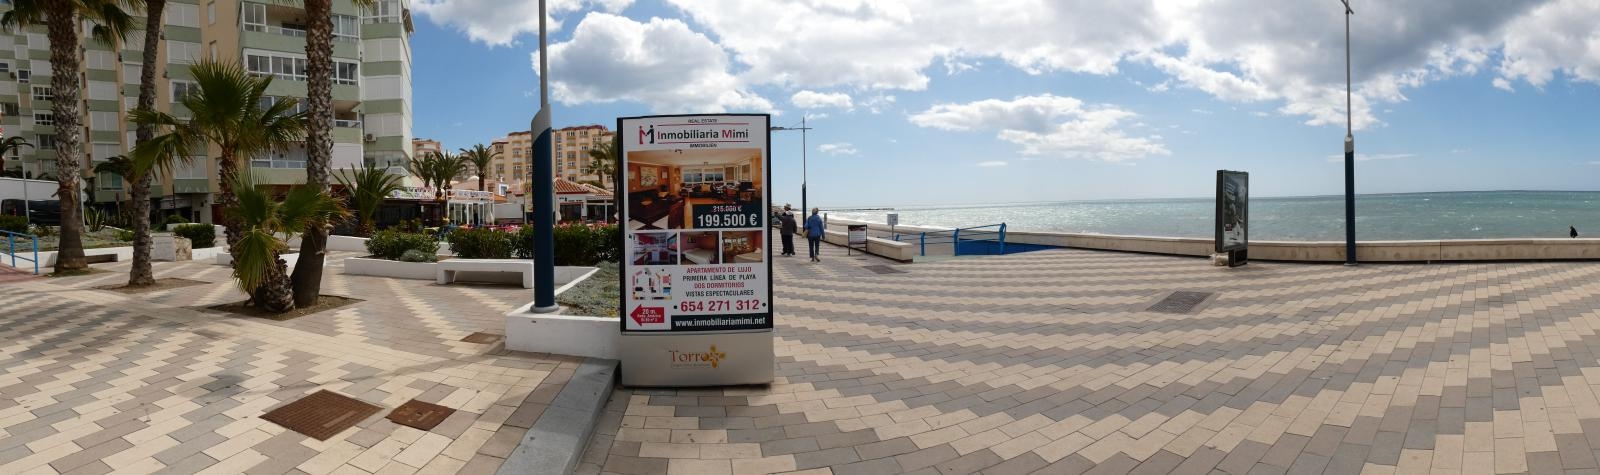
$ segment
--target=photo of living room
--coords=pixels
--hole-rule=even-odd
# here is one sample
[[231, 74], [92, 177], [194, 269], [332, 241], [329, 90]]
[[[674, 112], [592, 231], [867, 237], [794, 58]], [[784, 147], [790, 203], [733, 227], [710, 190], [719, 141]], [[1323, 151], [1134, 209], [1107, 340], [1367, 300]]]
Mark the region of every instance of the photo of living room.
[[719, 232], [687, 232], [682, 234], [682, 265], [704, 265], [721, 263], [719, 245]]
[[[764, 174], [760, 148], [736, 148], [711, 150], [660, 150], [629, 152], [627, 157], [626, 180], [629, 219], [628, 229], [687, 229], [701, 227], [694, 222], [695, 209], [717, 205], [761, 205]], [[754, 223], [753, 227], [760, 227], [761, 223]]]
[[661, 232], [663, 233], [631, 233], [632, 245], [632, 251], [631, 262], [636, 265], [678, 265], [678, 248], [677, 233]]
[[756, 263], [763, 262], [762, 241], [762, 231], [724, 231], [722, 235], [722, 246], [721, 250], [722, 262], [727, 263]]

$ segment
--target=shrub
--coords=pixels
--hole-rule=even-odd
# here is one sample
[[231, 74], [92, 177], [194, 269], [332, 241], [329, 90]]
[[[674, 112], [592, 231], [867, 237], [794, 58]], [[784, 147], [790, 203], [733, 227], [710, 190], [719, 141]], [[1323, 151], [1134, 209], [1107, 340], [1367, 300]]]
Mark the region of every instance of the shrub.
[[618, 262], [622, 259], [621, 238], [621, 229], [616, 225], [599, 225], [591, 228], [594, 233], [596, 241], [594, 261], [582, 265], [594, 265], [595, 263]]
[[95, 208], [86, 209], [84, 217], [87, 231], [91, 233], [97, 233], [103, 230], [107, 219], [107, 215], [102, 209]]
[[209, 248], [215, 246], [215, 226], [210, 224], [183, 224], [177, 225], [171, 228], [175, 235], [191, 240], [193, 249]]
[[399, 261], [404, 262], [437, 262], [437, 257], [435, 254], [429, 253], [416, 249], [408, 249], [400, 256]]
[[190, 222], [181, 215], [173, 214], [167, 216], [164, 220], [165, 229], [172, 229], [172, 226], [178, 224], [186, 224]]
[[555, 227], [553, 231], [554, 255], [554, 265], [563, 266], [590, 265], [594, 263], [595, 251], [599, 246], [596, 240], [596, 235], [588, 226], [581, 225], [560, 225]]
[[119, 241], [126, 242], [132, 242], [135, 238], [135, 232], [131, 230], [125, 229], [117, 229], [116, 232], [116, 237]]
[[0, 230], [22, 234], [26, 234], [28, 230], [28, 225], [26, 217], [15, 215], [0, 215]]
[[56, 229], [53, 227], [41, 225], [35, 225], [31, 233], [39, 237], [51, 237], [56, 235]]
[[386, 230], [377, 232], [367, 241], [366, 246], [369, 252], [376, 257], [389, 260], [399, 260], [407, 251], [414, 250], [431, 256], [437, 253], [440, 244], [431, 236], [422, 234], [401, 232], [394, 230]]
[[[594, 225], [571, 224], [556, 226], [553, 231], [554, 255], [554, 264], [561, 266], [591, 266], [604, 262], [617, 262], [620, 257], [620, 229], [613, 225]], [[525, 259], [533, 259], [532, 239], [533, 227], [525, 226], [519, 230], [512, 245], [516, 256]]]
[[451, 233], [451, 243], [452, 251], [459, 257], [469, 259], [499, 259], [510, 258], [512, 254], [512, 234], [503, 231], [479, 228], [480, 229], [458, 229]]

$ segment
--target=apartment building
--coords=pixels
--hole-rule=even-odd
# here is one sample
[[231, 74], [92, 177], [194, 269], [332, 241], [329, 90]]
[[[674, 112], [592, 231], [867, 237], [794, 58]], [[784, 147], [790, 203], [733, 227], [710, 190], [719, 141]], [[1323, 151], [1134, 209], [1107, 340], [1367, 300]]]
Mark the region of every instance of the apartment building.
[[[555, 163], [555, 176], [574, 182], [591, 181], [598, 181], [602, 178], [588, 171], [592, 161], [589, 154], [590, 150], [609, 146], [616, 135], [605, 127], [600, 125], [586, 125], [559, 129], [553, 132], [553, 159]], [[611, 187], [610, 183], [606, 183], [606, 188]]]
[[411, 141], [414, 156], [423, 157], [433, 154], [442, 154], [444, 150], [442, 144], [438, 141], [430, 139], [418, 138]]
[[[412, 109], [409, 0], [378, 0], [375, 8], [358, 8], [349, 0], [334, 0], [333, 168], [337, 169], [371, 163], [385, 167], [402, 165], [412, 154]], [[169, 0], [164, 11], [164, 31], [157, 62], [157, 108], [182, 117], [185, 113], [174, 100], [196, 87], [188, 67], [203, 58], [237, 62], [253, 74], [272, 77], [268, 101], [306, 97], [305, 12], [299, 2], [228, 0]], [[30, 172], [55, 174], [55, 130], [49, 102], [51, 98], [48, 40], [42, 25], [15, 31], [0, 31], [0, 122], [6, 136], [21, 135], [36, 146], [7, 158], [7, 168], [25, 167]], [[136, 31], [123, 44], [113, 46], [86, 39], [83, 48], [86, 169], [134, 147], [134, 128], [124, 118], [136, 106], [144, 45], [143, 31]], [[166, 213], [187, 214], [205, 222], [212, 220], [211, 197], [218, 189], [215, 148], [205, 157], [198, 157], [152, 183], [152, 196], [161, 198], [159, 207]], [[305, 182], [306, 149], [298, 148], [251, 157], [246, 162], [258, 184], [291, 185]], [[121, 178], [107, 174], [96, 179], [95, 200], [109, 202], [127, 198]], [[6, 1], [0, 11], [10, 9]]]

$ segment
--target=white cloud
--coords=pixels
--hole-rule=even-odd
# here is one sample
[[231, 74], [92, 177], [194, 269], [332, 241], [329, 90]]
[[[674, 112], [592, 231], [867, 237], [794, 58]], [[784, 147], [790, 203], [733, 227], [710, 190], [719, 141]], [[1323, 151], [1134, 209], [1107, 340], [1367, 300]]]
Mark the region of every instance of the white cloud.
[[861, 101], [860, 105], [864, 107], [873, 114], [880, 114], [890, 108], [896, 101], [896, 97], [892, 95], [882, 94], [878, 94]]
[[1191, 109], [1191, 112], [1204, 115], [1209, 115], [1213, 114], [1213, 111], [1205, 109], [1193, 108], [1195, 109]]
[[1003, 161], [985, 161], [975, 164], [979, 167], [1000, 167], [1007, 166], [1009, 162]]
[[1530, 13], [1511, 22], [1505, 29], [1504, 52], [1505, 59], [1500, 66], [1496, 86], [1500, 87], [1502, 78], [1523, 80], [1536, 87], [1543, 87], [1559, 72], [1581, 81], [1600, 83], [1600, 30], [1595, 27], [1595, 20], [1600, 17], [1600, 2], [1589, 0], [1565, 0], [1546, 3], [1533, 9]]
[[[494, 46], [509, 46], [515, 44], [518, 36], [525, 34], [538, 35], [538, 0], [418, 0], [411, 5], [417, 12], [426, 16], [437, 25], [453, 27], [467, 35], [470, 39]], [[553, 30], [559, 30], [563, 24], [555, 16], [593, 8], [614, 13], [622, 11], [632, 4], [634, 0], [550, 0], [547, 4], [547, 26]]]
[[[1419, 155], [1408, 153], [1372, 154], [1364, 154], [1358, 152], [1355, 158], [1356, 161], [1367, 161], [1392, 160], [1418, 158]], [[1327, 161], [1332, 162], [1338, 162], [1342, 163], [1344, 159], [1343, 155], [1331, 155], [1327, 157]]]
[[1151, 155], [1166, 155], [1170, 153], [1165, 147], [1149, 138], [1128, 137], [1117, 127], [1119, 122], [1136, 114], [1109, 106], [1087, 106], [1076, 98], [1047, 95], [1023, 96], [1010, 100], [990, 99], [961, 104], [939, 104], [908, 117], [917, 126], [957, 132], [995, 130], [1000, 139], [1021, 146], [1021, 154], [1069, 158], [1083, 158], [1115, 162], [1136, 159]]
[[[566, 104], [605, 103], [620, 101], [633, 101], [648, 104], [653, 111], [661, 113], [685, 112], [772, 111], [773, 103], [747, 89], [738, 78], [728, 73], [728, 59], [725, 51], [704, 35], [693, 31], [681, 20], [653, 18], [646, 23], [615, 15], [595, 12], [587, 15], [576, 27], [570, 41], [550, 45], [552, 79], [550, 83], [553, 99]], [[538, 62], [537, 52], [530, 57], [536, 70]]]
[[828, 143], [819, 145], [818, 150], [823, 153], [831, 155], [855, 155], [859, 152], [849, 143]]
[[827, 107], [849, 110], [853, 108], [852, 99], [847, 93], [821, 93], [808, 90], [802, 90], [791, 96], [790, 101], [797, 107], [808, 109]]

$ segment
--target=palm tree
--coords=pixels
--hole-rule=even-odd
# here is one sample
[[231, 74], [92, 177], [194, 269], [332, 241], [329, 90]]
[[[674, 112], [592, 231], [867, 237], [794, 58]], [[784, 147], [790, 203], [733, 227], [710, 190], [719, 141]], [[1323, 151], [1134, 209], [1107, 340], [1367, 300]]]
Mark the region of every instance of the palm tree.
[[[431, 186], [436, 183], [437, 161], [437, 155], [430, 153], [429, 154], [420, 156], [414, 156], [409, 159], [405, 166], [407, 172], [421, 181], [424, 187]], [[442, 189], [436, 189], [436, 202], [442, 195]]]
[[[125, 184], [132, 183], [134, 188], [129, 192], [132, 203], [131, 220], [134, 233], [133, 256], [127, 287], [154, 285], [155, 281], [151, 261], [151, 223], [149, 217], [149, 184], [156, 173], [170, 175], [172, 167], [178, 163], [188, 163], [195, 144], [184, 142], [184, 137], [169, 133], [139, 141], [129, 156], [117, 156], [96, 167], [97, 172], [101, 171], [101, 166], [124, 177]], [[144, 117], [155, 112], [153, 110], [135, 110], [134, 116]], [[140, 123], [144, 128], [148, 123]]]
[[[237, 64], [203, 60], [188, 67], [198, 88], [176, 101], [191, 113], [189, 118], [182, 119], [161, 111], [136, 110], [129, 114], [129, 122], [144, 124], [167, 131], [146, 141], [158, 143], [150, 146], [176, 157], [186, 157], [202, 153], [208, 143], [218, 146], [219, 190], [215, 205], [228, 209], [235, 201], [233, 185], [240, 174], [238, 159], [252, 157], [260, 153], [285, 150], [301, 141], [307, 126], [305, 112], [294, 112], [299, 102], [291, 98], [280, 98], [266, 108], [259, 107], [272, 78], [252, 76]], [[223, 219], [231, 254], [241, 228], [233, 217], [224, 212]]]
[[5, 171], [5, 157], [14, 151], [20, 153], [21, 147], [25, 146], [33, 149], [33, 145], [20, 136], [13, 136], [0, 140], [0, 171]]
[[[331, 161], [333, 113], [332, 107], [333, 55], [332, 0], [304, 0], [304, 7], [308, 21], [305, 51], [307, 59], [307, 111], [309, 119], [306, 136], [307, 159], [306, 163], [307, 185], [326, 192]], [[328, 231], [327, 222], [307, 229], [301, 245], [301, 253], [293, 274], [294, 297], [297, 305], [308, 307], [315, 304], [319, 293]], [[358, 8], [375, 6], [373, 0], [351, 0]]]
[[361, 236], [370, 236], [375, 227], [373, 216], [385, 198], [395, 191], [404, 189], [400, 176], [387, 173], [386, 169], [379, 169], [368, 163], [362, 169], [348, 168], [345, 173], [333, 175], [352, 197], [359, 223], [357, 233]]
[[479, 186], [479, 191], [485, 191], [485, 179], [488, 172], [488, 168], [493, 159], [500, 154], [481, 144], [476, 144], [470, 149], [464, 148], [460, 149], [460, 155], [473, 165], [478, 176]]
[[614, 174], [618, 156], [620, 155], [620, 144], [619, 140], [613, 140], [605, 147], [592, 149], [588, 151], [590, 162], [586, 168], [585, 173], [598, 175], [605, 188], [613, 187], [606, 178]]
[[448, 192], [453, 189], [453, 181], [468, 170], [468, 162], [463, 156], [444, 151], [434, 155], [435, 177], [439, 200], [445, 202], [448, 198]]
[[296, 308], [286, 263], [280, 256], [290, 248], [285, 242], [309, 228], [347, 216], [348, 212], [329, 194], [312, 186], [298, 186], [291, 189], [281, 201], [276, 200], [269, 191], [256, 187], [248, 172], [236, 175], [232, 188], [236, 198], [225, 211], [239, 224], [239, 236], [230, 252], [235, 256], [234, 265], [235, 278], [241, 290], [248, 294], [257, 306], [270, 312], [280, 313]]
[[52, 112], [56, 119], [57, 175], [61, 222], [56, 267], [57, 272], [81, 270], [87, 268], [83, 247], [82, 207], [79, 184], [84, 151], [82, 141], [81, 25], [85, 19], [94, 22], [91, 37], [108, 45], [117, 46], [134, 27], [133, 18], [126, 12], [143, 7], [143, 0], [10, 0], [12, 9], [0, 16], [0, 25], [13, 30], [26, 25], [45, 25], [50, 48]]
[[[188, 161], [188, 155], [176, 156], [169, 153], [157, 153], [147, 150], [140, 170], [132, 177], [125, 176], [125, 184], [130, 187], [129, 192], [131, 222], [134, 234], [133, 253], [128, 286], [144, 286], [155, 284], [151, 262], [150, 182], [155, 174], [149, 171], [157, 169], [167, 172], [174, 159]], [[136, 110], [154, 113], [157, 92], [155, 81], [157, 69], [163, 65], [157, 61], [161, 41], [165, 0], [145, 0], [146, 6], [145, 11], [146, 19], [141, 72]], [[135, 133], [135, 148], [150, 141], [154, 135], [154, 127], [149, 123], [137, 123]]]

